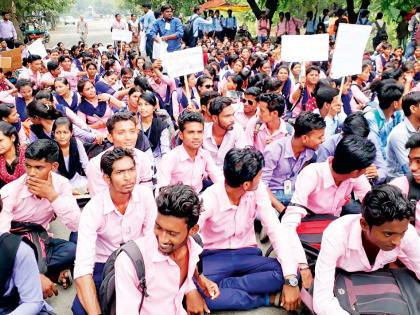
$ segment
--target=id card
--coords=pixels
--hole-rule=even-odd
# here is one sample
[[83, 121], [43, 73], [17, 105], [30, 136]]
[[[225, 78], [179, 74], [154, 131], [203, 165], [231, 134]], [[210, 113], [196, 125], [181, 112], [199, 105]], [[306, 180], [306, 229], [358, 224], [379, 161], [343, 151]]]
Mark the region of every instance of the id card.
[[284, 195], [288, 196], [292, 195], [292, 182], [289, 180], [285, 180], [284, 183]]
[[166, 21], [165, 26], [165, 30], [169, 30], [168, 31], [170, 30], [170, 23], [167, 23]]

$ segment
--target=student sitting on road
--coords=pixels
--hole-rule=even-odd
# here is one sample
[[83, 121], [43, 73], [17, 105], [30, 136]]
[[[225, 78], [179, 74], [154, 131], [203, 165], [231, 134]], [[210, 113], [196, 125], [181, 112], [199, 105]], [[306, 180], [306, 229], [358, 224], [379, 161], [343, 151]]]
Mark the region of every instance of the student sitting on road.
[[321, 315], [344, 315], [349, 313], [343, 310], [333, 292], [336, 267], [348, 272], [362, 271], [367, 272], [372, 272], [398, 260], [415, 273], [420, 280], [420, 239], [410, 221], [414, 214], [414, 204], [409, 202], [396, 187], [389, 185], [382, 185], [367, 193], [362, 206], [362, 214], [347, 215], [332, 222], [324, 232], [319, 255], [316, 263], [313, 302], [315, 313]]

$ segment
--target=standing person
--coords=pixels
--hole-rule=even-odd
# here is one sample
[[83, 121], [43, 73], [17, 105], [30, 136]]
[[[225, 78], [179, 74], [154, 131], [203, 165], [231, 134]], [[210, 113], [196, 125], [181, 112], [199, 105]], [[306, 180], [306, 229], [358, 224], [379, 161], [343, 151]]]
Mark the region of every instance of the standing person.
[[302, 24], [303, 26], [303, 21], [291, 16], [290, 12], [286, 12], [285, 15], [286, 23], [285, 21], [286, 27], [286, 35], [294, 35], [299, 34], [299, 28]]
[[319, 22], [317, 23], [322, 24], [324, 25], [324, 29], [327, 30], [329, 25], [329, 11], [328, 9], [324, 9], [322, 15], [323, 16], [319, 16]]
[[420, 45], [420, 5], [416, 7], [416, 14], [412, 16], [409, 22], [408, 29], [410, 36], [409, 42], [405, 53], [405, 57], [406, 59], [410, 57], [413, 53], [416, 48], [416, 46]]
[[8, 49], [13, 49], [14, 47], [14, 42], [15, 42], [17, 38], [17, 34], [15, 28], [13, 24], [10, 20], [10, 13], [4, 11], [2, 15], [4, 20], [0, 21], [0, 42], [4, 40], [7, 44]]
[[166, 4], [161, 7], [161, 11], [162, 17], [156, 20], [151, 31], [150, 35], [154, 41], [159, 42], [163, 41], [168, 44], [167, 49], [168, 52], [176, 51], [181, 49], [181, 44], [184, 31], [183, 30], [183, 26], [181, 22], [178, 18], [172, 16], [174, 10], [171, 4]]
[[408, 35], [409, 35], [408, 26], [408, 22], [406, 17], [407, 13], [401, 10], [400, 15], [400, 20], [397, 26], [396, 31], [397, 34], [398, 46], [403, 48], [403, 50], [406, 48]]
[[373, 49], [375, 50], [378, 45], [382, 42], [388, 40], [388, 36], [387, 32], [386, 23], [383, 19], [383, 14], [382, 12], [378, 12], [376, 16], [375, 22], [372, 25], [372, 33], [375, 34], [372, 40]]
[[306, 20], [305, 21], [304, 26], [306, 29], [306, 35], [310, 35], [315, 34], [316, 26], [317, 23], [316, 22], [317, 10], [314, 15], [313, 11], [308, 11], [306, 16]]
[[227, 13], [228, 13], [228, 17], [224, 19], [224, 23], [223, 27], [224, 31], [224, 35], [231, 41], [233, 41], [235, 38], [237, 30], [237, 26], [236, 17], [232, 15], [232, 10], [228, 10]]
[[363, 10], [359, 15], [359, 16], [358, 20], [356, 24], [363, 25], [369, 25], [373, 24], [369, 21], [369, 17], [370, 11], [368, 10]]
[[[111, 33], [114, 29], [117, 30], [127, 30], [128, 28], [127, 23], [126, 23], [123, 21], [122, 20], [121, 14], [117, 13], [116, 15], [115, 13], [115, 18], [111, 26]], [[116, 51], [119, 51], [120, 47], [120, 41], [114, 41], [114, 47]]]
[[268, 38], [269, 40], [271, 27], [271, 22], [268, 16], [269, 11], [268, 9], [264, 12], [263, 12], [257, 22], [257, 33], [258, 41], [262, 44], [267, 41]]
[[88, 26], [87, 22], [85, 21], [83, 16], [80, 16], [80, 18], [78, 22], [77, 23], [77, 33], [80, 34], [80, 39], [85, 43], [87, 42]]
[[144, 13], [144, 14], [140, 19], [140, 24], [142, 25], [142, 29], [145, 33], [146, 37], [146, 55], [150, 58], [152, 58], [153, 46], [153, 39], [151, 35], [151, 30], [152, 32], [153, 25], [156, 19], [154, 13], [151, 9], [151, 5], [150, 3], [146, 3], [142, 5]]
[[128, 22], [128, 29], [132, 34], [132, 40], [130, 44], [132, 50], [133, 49], [136, 51], [138, 51], [138, 47], [140, 38], [139, 39], [140, 29], [140, 23], [139, 23], [136, 15], [135, 14], [131, 14], [130, 19]]
[[286, 32], [286, 23], [284, 15], [284, 12], [279, 12], [279, 20], [276, 27], [276, 42], [277, 44], [281, 44], [281, 38]]
[[198, 5], [196, 5], [193, 10], [193, 15], [189, 18], [189, 23], [192, 23], [193, 27], [193, 39], [189, 46], [194, 48], [197, 44], [198, 39], [199, 35], [199, 31], [201, 30], [202, 26], [208, 26], [213, 24], [213, 20], [212, 19], [208, 20], [205, 19], [200, 16], [201, 14], [201, 7]]

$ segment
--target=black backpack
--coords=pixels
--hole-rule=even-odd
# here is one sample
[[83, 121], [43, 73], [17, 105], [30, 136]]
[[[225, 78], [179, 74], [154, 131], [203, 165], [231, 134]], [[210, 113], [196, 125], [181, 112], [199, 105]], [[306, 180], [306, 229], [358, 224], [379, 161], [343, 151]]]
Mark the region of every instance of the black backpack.
[[186, 46], [190, 47], [193, 41], [194, 33], [193, 26], [193, 22], [199, 17], [197, 16], [192, 19], [190, 19], [184, 27], [183, 37], [182, 39], [186, 45]]
[[[144, 300], [144, 297], [148, 296], [145, 273], [144, 259], [140, 250], [134, 241], [129, 241], [113, 252], [107, 260], [103, 270], [102, 282], [99, 291], [99, 299], [102, 311], [102, 315], [116, 315], [115, 282], [115, 270], [114, 265], [118, 256], [121, 252], [125, 252], [131, 260], [136, 270], [137, 275], [140, 282], [140, 288], [143, 293], [142, 296], [138, 312], [140, 313]], [[192, 237], [203, 248], [203, 243], [201, 237], [197, 234]], [[199, 272], [202, 272], [201, 258], [198, 267]]]
[[12, 274], [16, 255], [21, 241], [21, 237], [13, 234], [8, 233], [4, 233], [0, 235], [0, 298], [0, 312], [3, 308], [7, 311], [14, 311], [8, 308], [15, 306], [16, 307], [19, 303], [19, 295], [16, 289], [13, 289], [10, 295], [6, 297], [3, 297], [7, 289], [6, 287]]
[[389, 40], [388, 39], [388, 35], [386, 31], [386, 23], [384, 22], [381, 28], [376, 20], [375, 23], [375, 24], [377, 28], [377, 32], [374, 38], [373, 37], [373, 42], [375, 46], [379, 45], [381, 42]]

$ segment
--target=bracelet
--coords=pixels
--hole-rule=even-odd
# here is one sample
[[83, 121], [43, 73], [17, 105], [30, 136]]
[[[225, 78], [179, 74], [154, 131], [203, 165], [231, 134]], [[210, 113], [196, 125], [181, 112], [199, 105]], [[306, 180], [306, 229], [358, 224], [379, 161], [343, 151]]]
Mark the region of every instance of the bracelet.
[[299, 266], [299, 270], [301, 271], [310, 269], [308, 265], [303, 265], [305, 266]]

